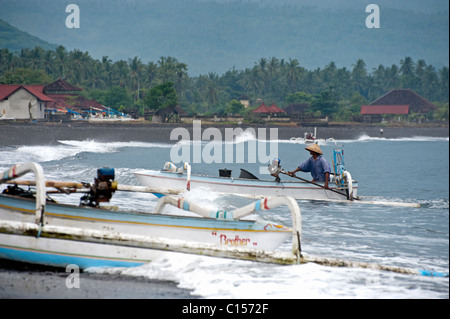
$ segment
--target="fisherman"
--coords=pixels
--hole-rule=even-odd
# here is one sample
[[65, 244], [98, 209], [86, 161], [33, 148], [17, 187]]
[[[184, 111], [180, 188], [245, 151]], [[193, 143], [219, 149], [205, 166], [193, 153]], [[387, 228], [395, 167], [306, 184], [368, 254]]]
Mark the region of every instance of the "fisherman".
[[306, 172], [310, 172], [313, 178], [312, 182], [325, 182], [324, 188], [328, 189], [328, 183], [330, 176], [331, 169], [329, 164], [323, 156], [323, 153], [318, 144], [314, 144], [304, 148], [310, 152], [311, 156], [293, 171], [289, 171], [287, 175], [294, 176], [296, 172], [301, 171]]

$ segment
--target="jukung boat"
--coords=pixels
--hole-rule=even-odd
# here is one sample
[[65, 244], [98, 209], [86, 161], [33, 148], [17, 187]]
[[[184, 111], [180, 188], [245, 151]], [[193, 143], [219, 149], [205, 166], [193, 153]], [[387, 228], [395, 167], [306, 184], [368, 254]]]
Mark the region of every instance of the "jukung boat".
[[[212, 211], [179, 197], [167, 196], [161, 197], [153, 213], [107, 210], [99, 204], [109, 201], [115, 191], [161, 192], [159, 188], [134, 187], [127, 185], [120, 186], [115, 182], [113, 169], [99, 169], [93, 184], [70, 182], [46, 181], [41, 165], [31, 162], [12, 166], [0, 175], [0, 185], [4, 183], [12, 184], [0, 196], [0, 259], [4, 259], [58, 267], [76, 266], [82, 269], [93, 267], [130, 267], [142, 265], [162, 256], [168, 252], [195, 254], [281, 264], [295, 264], [312, 262], [329, 266], [367, 268], [416, 275], [449, 277], [447, 273], [358, 262], [308, 255], [301, 252], [301, 214], [297, 201], [290, 197], [267, 197], [232, 211]], [[242, 220], [245, 216], [281, 205], [287, 206], [291, 214], [293, 226], [289, 227], [266, 221]], [[78, 206], [54, 203], [47, 195], [47, 186], [65, 193], [71, 193], [81, 189], [85, 193]], [[160, 214], [167, 204], [196, 213], [200, 217]], [[292, 246], [290, 251], [273, 250], [290, 238]], [[20, 181], [15, 179], [30, 172], [34, 173], [35, 181]], [[35, 185], [35, 192], [20, 189], [17, 185]]]
[[331, 138], [323, 139], [317, 138], [317, 129], [315, 126], [314, 131], [314, 133], [310, 132], [304, 132], [304, 136], [302, 137], [291, 137], [290, 140], [292, 142], [299, 143], [303, 143], [307, 145], [316, 144], [323, 145], [327, 145], [328, 143], [326, 142], [337, 142], [333, 139], [335, 138]]
[[[12, 186], [8, 186], [0, 196], [0, 257], [18, 261], [64, 267], [70, 264], [75, 264], [82, 268], [97, 266], [137, 266], [148, 262], [168, 251], [219, 256], [231, 256], [238, 255], [245, 259], [260, 260], [272, 260], [271, 255], [266, 251], [273, 251], [293, 235], [293, 251], [276, 258], [291, 263], [299, 258], [300, 212], [296, 200], [283, 198], [265, 198], [242, 208], [231, 211], [211, 211], [180, 197], [167, 196], [161, 197], [153, 213], [108, 210], [102, 207], [100, 203], [109, 201], [115, 191], [124, 190], [114, 180], [114, 169], [98, 169], [98, 175], [93, 184], [46, 181], [41, 166], [35, 163], [27, 163], [13, 166], [0, 176], [0, 182], [16, 183]], [[241, 218], [258, 211], [267, 209], [286, 204], [292, 212], [293, 222], [292, 227], [286, 227], [272, 222], [259, 220], [241, 220]], [[47, 187], [56, 188], [68, 193], [81, 188], [86, 194], [81, 198], [80, 206], [61, 204], [48, 200]], [[196, 213], [200, 217], [161, 214], [165, 205], [171, 205]], [[8, 181], [32, 171], [36, 177], [36, 181]], [[36, 191], [31, 193], [17, 187], [21, 184], [36, 186]], [[161, 192], [161, 189], [147, 189], [147, 192]], [[129, 186], [126, 190], [133, 191]], [[138, 187], [137, 191], [145, 190]]]
[[[324, 183], [314, 182], [295, 176], [286, 180], [278, 178], [274, 179], [260, 179], [246, 170], [241, 169], [239, 177], [231, 177], [231, 171], [227, 170], [219, 170], [218, 176], [196, 174], [192, 174], [190, 165], [186, 162], [182, 167], [178, 168], [171, 162], [166, 162], [162, 170], [140, 170], [133, 172], [141, 185], [149, 187], [156, 187], [171, 188], [181, 190], [188, 190], [198, 188], [206, 188], [219, 193], [225, 193], [251, 197], [266, 196], [288, 196], [296, 199], [319, 200], [329, 200], [333, 201], [346, 200], [352, 200], [357, 198], [358, 182], [352, 179], [351, 174], [345, 169], [343, 151], [339, 149], [334, 149], [333, 162], [334, 172], [328, 185], [328, 189], [324, 189]], [[281, 168], [279, 159], [275, 159], [268, 167], [269, 172], [274, 175], [279, 174], [286, 174]]]

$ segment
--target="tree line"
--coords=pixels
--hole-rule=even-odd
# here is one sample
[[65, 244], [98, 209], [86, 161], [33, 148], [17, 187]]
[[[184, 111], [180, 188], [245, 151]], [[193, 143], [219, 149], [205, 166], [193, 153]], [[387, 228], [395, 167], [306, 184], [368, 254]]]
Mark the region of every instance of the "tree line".
[[393, 89], [408, 88], [438, 106], [439, 110], [430, 115], [439, 120], [448, 120], [449, 82], [449, 70], [447, 66], [438, 69], [422, 60], [414, 61], [410, 56], [400, 60], [399, 65], [384, 66], [380, 65], [369, 72], [363, 59], [358, 59], [350, 69], [344, 67], [338, 68], [333, 60], [326, 67], [307, 70], [295, 59], [261, 58], [251, 67], [239, 71], [233, 68], [221, 75], [213, 72], [204, 75], [188, 76], [188, 65], [172, 57], [161, 57], [158, 61], [145, 63], [138, 56], [125, 60], [113, 61], [106, 56], [100, 60], [92, 58], [89, 53], [78, 50], [67, 51], [65, 47], [59, 46], [54, 50], [45, 50], [39, 47], [32, 49], [23, 49], [18, 53], [13, 53], [6, 49], [0, 49], [0, 83], [9, 84], [48, 84], [59, 78], [84, 89], [82, 93], [86, 97], [118, 110], [143, 114], [150, 109], [158, 109], [158, 104], [154, 102], [154, 94], [168, 83], [177, 95], [170, 100], [177, 103], [191, 115], [204, 115], [249, 112], [236, 106], [236, 101], [245, 94], [255, 108], [261, 100], [268, 104], [276, 103], [281, 109], [292, 103], [307, 103], [311, 105], [311, 112], [320, 116], [329, 115], [335, 120], [348, 120], [355, 115], [359, 115], [361, 104], [367, 104]]

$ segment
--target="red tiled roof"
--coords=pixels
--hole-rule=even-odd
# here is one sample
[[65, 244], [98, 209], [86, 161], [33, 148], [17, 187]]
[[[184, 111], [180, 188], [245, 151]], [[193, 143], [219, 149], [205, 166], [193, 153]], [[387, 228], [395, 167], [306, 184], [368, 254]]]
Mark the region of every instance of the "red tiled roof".
[[361, 108], [361, 114], [364, 115], [377, 115], [388, 114], [401, 115], [405, 115], [409, 114], [409, 105], [362, 105]]
[[271, 113], [271, 111], [269, 107], [267, 107], [263, 102], [259, 107], [254, 110], [250, 111], [253, 113]]
[[108, 110], [104, 106], [94, 100], [89, 100], [81, 96], [73, 94], [48, 94], [55, 102], [48, 105], [49, 108], [59, 108], [72, 109], [80, 111], [81, 110], [89, 110], [91, 107], [103, 110]]
[[43, 91], [43, 85], [0, 85], [0, 100], [3, 100], [8, 97], [16, 91], [22, 88], [26, 90], [40, 100], [46, 102], [51, 102], [52, 100], [51, 98], [42, 93]]
[[0, 84], [0, 101], [5, 99], [6, 98], [14, 92], [21, 86], [19, 85], [6, 85], [2, 84], [1, 86]]
[[410, 111], [417, 113], [424, 113], [438, 109], [436, 106], [420, 96], [413, 91], [409, 89], [394, 89], [383, 95], [374, 101], [369, 105], [409, 105]]
[[23, 87], [42, 101], [50, 102], [52, 99], [43, 93], [43, 90], [44, 86], [42, 85], [27, 85]]
[[285, 113], [285, 111], [281, 109], [273, 103], [269, 108], [271, 113]]

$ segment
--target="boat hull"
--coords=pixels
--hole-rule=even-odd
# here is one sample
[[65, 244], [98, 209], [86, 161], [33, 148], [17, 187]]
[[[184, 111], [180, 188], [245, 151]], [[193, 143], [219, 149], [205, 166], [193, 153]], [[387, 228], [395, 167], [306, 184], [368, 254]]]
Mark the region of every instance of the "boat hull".
[[77, 265], [80, 269], [84, 269], [92, 267], [133, 267], [142, 265], [159, 257], [163, 254], [156, 250], [109, 245], [81, 242], [76, 242], [69, 240], [49, 238], [38, 238], [30, 236], [7, 234], [0, 233], [0, 258], [22, 262], [57, 267], [65, 267], [71, 264]]
[[[258, 221], [222, 220], [218, 219], [118, 211], [110, 211], [96, 208], [82, 207], [51, 203], [46, 203], [44, 226], [55, 226], [61, 229], [76, 229], [85, 232], [107, 232], [114, 235], [159, 238], [189, 242], [196, 242], [224, 247], [240, 247], [272, 250], [276, 248], [291, 236], [291, 229], [274, 223]], [[81, 268], [104, 266], [116, 267], [137, 266], [148, 262], [163, 255], [165, 250], [143, 248], [98, 242], [90, 242], [83, 237], [76, 237], [64, 233], [45, 237], [41, 237], [36, 231], [25, 230], [17, 231], [8, 229], [2, 226], [0, 230], [0, 257], [13, 260], [55, 266], [64, 267], [70, 264], [76, 264]], [[35, 201], [31, 199], [19, 198], [11, 196], [0, 195], [0, 221], [21, 224], [35, 225]]]
[[[328, 190], [323, 188], [323, 183], [315, 183], [322, 186], [318, 186], [308, 182], [298, 181], [281, 181], [259, 180], [238, 178], [218, 177], [202, 175], [192, 175], [190, 181], [190, 189], [205, 188], [215, 192], [255, 197], [262, 196], [289, 196], [297, 199], [320, 200], [347, 200], [347, 195], [346, 190], [342, 190], [337, 188], [335, 183], [330, 182]], [[185, 174], [181, 174], [154, 170], [143, 170], [134, 172], [135, 176], [142, 185], [150, 187], [156, 187], [170, 189], [186, 189], [187, 180]], [[353, 185], [353, 197], [357, 197], [357, 184], [354, 180]]]

